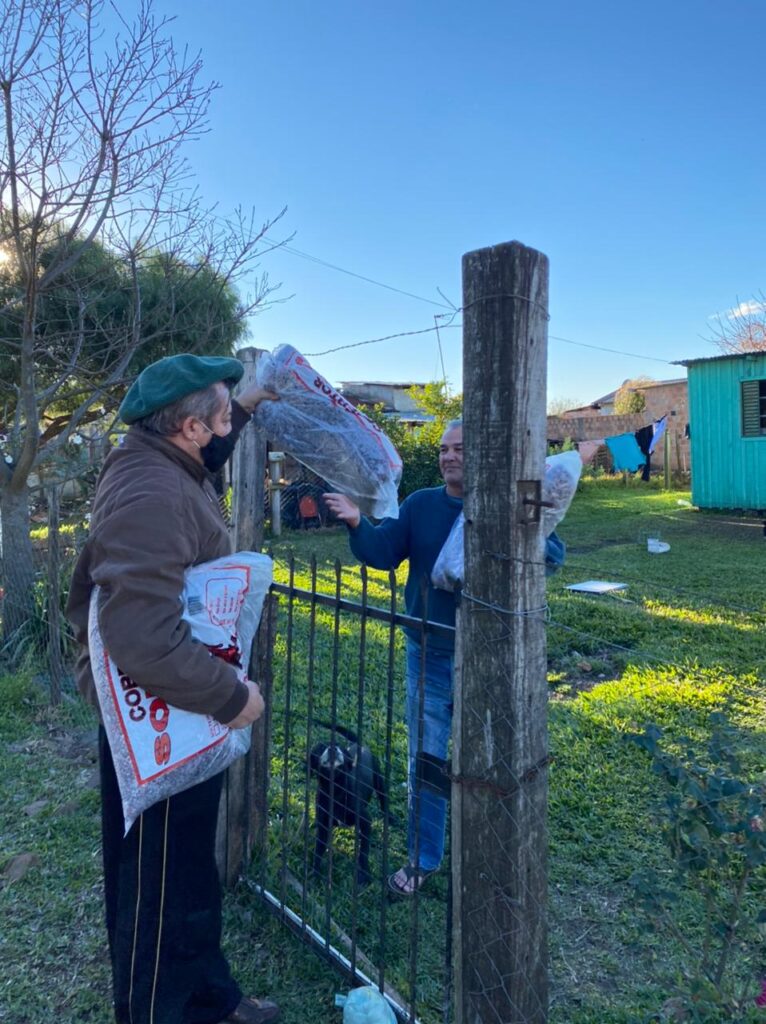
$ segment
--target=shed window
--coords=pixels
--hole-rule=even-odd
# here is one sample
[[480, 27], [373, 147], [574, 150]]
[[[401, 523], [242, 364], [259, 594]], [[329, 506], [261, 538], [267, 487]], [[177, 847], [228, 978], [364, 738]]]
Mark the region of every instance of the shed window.
[[742, 415], [742, 436], [748, 437], [766, 435], [766, 379], [741, 381]]

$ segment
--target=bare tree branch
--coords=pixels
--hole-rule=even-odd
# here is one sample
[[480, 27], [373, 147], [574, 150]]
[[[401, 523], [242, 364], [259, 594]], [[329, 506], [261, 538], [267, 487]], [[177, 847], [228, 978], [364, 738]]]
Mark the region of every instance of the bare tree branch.
[[[104, 0], [0, 0], [0, 394], [6, 438], [0, 463], [0, 521], [3, 552], [28, 550], [28, 531], [19, 510], [27, 499], [30, 472], [49, 461], [66, 464], [66, 446], [79, 428], [113, 416], [127, 379], [145, 362], [176, 349], [226, 351], [245, 329], [246, 318], [264, 306], [270, 291], [269, 279], [259, 271], [259, 259], [274, 247], [263, 237], [278, 219], [258, 226], [254, 214], [222, 218], [200, 201], [184, 156], [185, 144], [207, 132], [210, 97], [218, 84], [203, 81], [201, 55], [177, 49], [169, 33], [170, 19], [154, 17], [151, 0], [140, 0], [133, 19], [111, 4], [119, 29], [112, 41], [101, 30]], [[11, 603], [21, 622], [25, 595], [16, 594]], [[250, 292], [243, 300], [234, 289], [242, 285]]]
[[725, 354], [733, 354], [766, 351], [766, 295], [761, 293], [745, 303], [737, 300], [737, 305], [732, 309], [713, 318], [713, 336], [710, 340]]

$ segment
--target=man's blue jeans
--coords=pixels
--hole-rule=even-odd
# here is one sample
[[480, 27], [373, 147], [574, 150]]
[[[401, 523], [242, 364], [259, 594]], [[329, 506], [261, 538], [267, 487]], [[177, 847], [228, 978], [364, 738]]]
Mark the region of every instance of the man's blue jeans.
[[[416, 841], [419, 867], [426, 871], [436, 870], [441, 862], [444, 850], [447, 807], [447, 800], [421, 787], [416, 793], [416, 758], [419, 736], [419, 717], [421, 710], [420, 682], [422, 667], [422, 646], [408, 637], [406, 641], [406, 704], [409, 761], [408, 790], [408, 848], [409, 862], [415, 865]], [[451, 728], [454, 657], [451, 653], [427, 649], [424, 673], [422, 751], [446, 761]]]

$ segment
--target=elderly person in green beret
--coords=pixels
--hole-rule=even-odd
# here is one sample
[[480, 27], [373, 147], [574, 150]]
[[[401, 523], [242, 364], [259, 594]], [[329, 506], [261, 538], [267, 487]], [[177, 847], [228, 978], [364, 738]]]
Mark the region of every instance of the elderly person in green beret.
[[[77, 668], [78, 685], [90, 702], [96, 702], [87, 644], [88, 612], [92, 587], [102, 587], [99, 622], [104, 642], [122, 672], [172, 706], [210, 715], [231, 728], [244, 728], [261, 716], [265, 706], [256, 682], [240, 682], [233, 667], [193, 640], [188, 624], [182, 620], [180, 598], [187, 568], [230, 554], [230, 540], [203, 455], [213, 439], [225, 440], [232, 430], [231, 388], [243, 377], [243, 365], [236, 359], [182, 354], [159, 360], [142, 371], [125, 396], [119, 414], [129, 428], [122, 444], [108, 455], [97, 484], [89, 536], [74, 570], [67, 611], [82, 649]], [[214, 852], [221, 774], [150, 807], [125, 834], [122, 806], [109, 745], [101, 728], [99, 740], [106, 919], [113, 976], [116, 1024], [265, 1024], [278, 1018], [279, 1010], [273, 1002], [243, 997], [221, 949], [221, 896]], [[243, 423], [260, 399], [276, 397], [250, 388], [237, 416]]]

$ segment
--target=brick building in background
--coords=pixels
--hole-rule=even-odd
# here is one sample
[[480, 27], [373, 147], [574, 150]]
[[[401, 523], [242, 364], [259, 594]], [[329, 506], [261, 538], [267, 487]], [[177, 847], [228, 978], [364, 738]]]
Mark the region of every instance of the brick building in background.
[[[558, 417], [548, 417], [548, 436], [551, 441], [570, 437], [574, 440], [590, 440], [636, 430], [667, 415], [667, 429], [670, 445], [670, 463], [672, 472], [687, 475], [690, 471], [690, 448], [687, 428], [689, 421], [688, 387], [686, 377], [671, 380], [646, 382], [634, 388], [644, 395], [646, 403], [644, 412], [628, 415], [614, 415], [614, 402], [616, 391], [595, 400], [589, 405], [567, 411]], [[664, 446], [661, 442], [652, 457], [652, 470], [664, 468]]]

